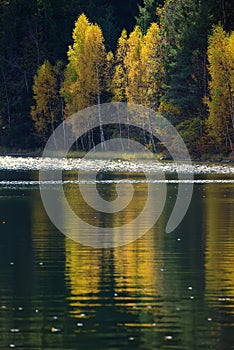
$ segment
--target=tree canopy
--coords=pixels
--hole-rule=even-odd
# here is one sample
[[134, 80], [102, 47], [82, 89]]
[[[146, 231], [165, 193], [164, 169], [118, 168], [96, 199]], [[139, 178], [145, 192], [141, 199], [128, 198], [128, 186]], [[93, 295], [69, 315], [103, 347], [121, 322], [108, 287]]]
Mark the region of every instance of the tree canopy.
[[[126, 101], [147, 106], [166, 116], [186, 137], [187, 143], [193, 143], [197, 134], [200, 139], [195, 148], [201, 153], [206, 144], [214, 145], [213, 150], [220, 152], [233, 151], [234, 134], [233, 97], [233, 31], [234, 27], [231, 0], [145, 0], [139, 1], [85, 0], [59, 1], [45, 0], [35, 1], [23, 0], [19, 1], [0, 1], [0, 146], [13, 147], [33, 147], [42, 146], [56, 125], [72, 113], [91, 105], [111, 101]], [[196, 128], [196, 132], [192, 133], [192, 128]]]

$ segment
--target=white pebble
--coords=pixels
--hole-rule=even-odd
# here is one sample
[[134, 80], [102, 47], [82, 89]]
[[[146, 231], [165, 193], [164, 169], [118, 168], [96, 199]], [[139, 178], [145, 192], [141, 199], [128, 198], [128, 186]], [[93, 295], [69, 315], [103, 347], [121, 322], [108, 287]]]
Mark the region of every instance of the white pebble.
[[78, 328], [79, 327], [82, 327], [83, 325], [83, 323], [77, 323]]
[[172, 340], [174, 338], [171, 336], [165, 336], [165, 339], [168, 340]]
[[129, 337], [130, 342], [131, 341], [134, 341], [135, 338], [133, 337]]

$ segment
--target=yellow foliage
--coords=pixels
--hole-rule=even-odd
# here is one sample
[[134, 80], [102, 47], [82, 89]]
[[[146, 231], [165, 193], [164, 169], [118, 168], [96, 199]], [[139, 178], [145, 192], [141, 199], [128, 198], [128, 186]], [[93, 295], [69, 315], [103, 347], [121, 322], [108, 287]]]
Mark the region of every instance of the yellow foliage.
[[124, 59], [124, 64], [126, 68], [127, 76], [127, 81], [128, 83], [126, 88], [126, 92], [127, 98], [129, 103], [141, 104], [141, 95], [140, 91], [142, 86], [142, 78], [141, 80], [142, 75], [141, 54], [141, 50], [143, 41], [143, 37], [140, 29], [137, 25], [133, 31], [130, 35], [128, 39], [128, 44], [127, 51], [126, 55]]
[[127, 83], [126, 92], [128, 101], [131, 103], [141, 104], [148, 107], [156, 109], [158, 105], [161, 95], [163, 79], [165, 74], [163, 66], [163, 58], [161, 50], [162, 42], [159, 28], [156, 23], [152, 23], [145, 36], [143, 36], [138, 26], [137, 25], [130, 35], [128, 41], [127, 52], [124, 60], [124, 64], [126, 68], [127, 76]]
[[163, 115], [168, 119], [171, 121], [173, 120], [177, 120], [181, 113], [181, 111], [179, 107], [174, 105], [167, 101], [162, 101], [159, 106], [157, 112], [159, 113], [157, 114]]
[[115, 102], [122, 102], [126, 101], [126, 93], [127, 79], [125, 70], [123, 65], [119, 64], [117, 66], [116, 64], [113, 80], [112, 87], [113, 95], [113, 99], [111, 99]]
[[116, 59], [117, 63], [123, 62], [124, 60], [125, 55], [126, 57], [127, 47], [128, 43], [127, 42], [128, 38], [126, 29], [124, 29], [121, 34], [120, 38], [118, 39], [117, 50]]
[[127, 32], [125, 29], [122, 32], [120, 37], [118, 41], [116, 54], [115, 63], [115, 68], [111, 85], [111, 88], [113, 96], [112, 100], [116, 102], [122, 102], [126, 101], [127, 97], [126, 98], [127, 76], [126, 68], [124, 62], [127, 52], [128, 43]]
[[159, 103], [159, 100], [161, 96], [162, 86], [163, 81], [165, 74], [163, 61], [162, 48], [162, 41], [159, 27], [156, 23], [152, 23], [147, 32], [144, 38], [144, 42], [142, 46], [141, 55], [142, 66], [143, 74], [142, 78], [145, 89], [143, 97], [144, 99], [144, 105], [156, 109]]
[[36, 129], [45, 141], [47, 138], [49, 133], [54, 130], [56, 123], [62, 120], [62, 115], [61, 98], [59, 94], [59, 85], [58, 81], [61, 67], [58, 61], [55, 66], [52, 66], [49, 61], [45, 60], [43, 64], [39, 68], [37, 74], [34, 78], [34, 82], [33, 89], [35, 104], [31, 110], [31, 116], [35, 124]]
[[217, 26], [213, 32], [209, 39], [208, 55], [209, 65], [209, 71], [211, 79], [209, 83], [210, 93], [210, 101], [208, 102], [209, 112], [208, 126], [210, 131], [209, 132], [210, 136], [215, 138], [219, 146], [225, 146], [226, 149], [233, 148], [232, 145], [233, 140], [231, 134], [233, 133], [234, 125], [234, 55], [233, 32], [230, 36], [225, 32], [221, 26]]
[[83, 13], [76, 21], [73, 33], [73, 45], [69, 47], [68, 54], [68, 58], [69, 62], [66, 69], [65, 76], [65, 80], [62, 92], [66, 102], [67, 115], [74, 113], [79, 110], [97, 103], [100, 101], [100, 96], [103, 90], [104, 78], [104, 73], [106, 61], [106, 55], [103, 35], [100, 27], [96, 24], [91, 24], [85, 15]]

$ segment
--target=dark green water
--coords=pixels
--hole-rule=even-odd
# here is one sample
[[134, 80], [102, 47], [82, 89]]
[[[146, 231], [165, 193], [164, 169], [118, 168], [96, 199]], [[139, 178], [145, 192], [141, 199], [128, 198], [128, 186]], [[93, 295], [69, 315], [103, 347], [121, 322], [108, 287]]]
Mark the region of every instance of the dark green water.
[[[161, 218], [151, 230], [138, 240], [123, 247], [108, 249], [93, 249], [74, 242], [64, 236], [53, 226], [43, 208], [38, 186], [0, 186], [0, 350], [10, 348], [40, 350], [58, 349], [71, 350], [117, 350], [127, 349], [152, 350], [163, 349], [206, 350], [211, 349], [234, 350], [234, 184], [207, 183], [194, 185], [193, 199], [188, 212], [179, 227], [171, 234], [164, 234], [165, 225], [170, 214], [177, 191], [175, 184], [168, 184], [168, 201]], [[65, 192], [73, 208], [86, 217], [90, 215], [87, 208], [80, 205], [80, 197], [73, 195], [75, 185], [65, 185]], [[136, 203], [126, 211], [126, 218], [131, 219], [140, 208], [146, 189], [146, 184], [137, 184]], [[1, 172], [1, 178], [23, 178], [34, 177], [26, 172], [14, 174]], [[113, 196], [114, 186], [102, 184], [106, 196]], [[112, 215], [110, 223], [104, 216], [99, 219], [107, 226], [112, 224], [116, 217]]]

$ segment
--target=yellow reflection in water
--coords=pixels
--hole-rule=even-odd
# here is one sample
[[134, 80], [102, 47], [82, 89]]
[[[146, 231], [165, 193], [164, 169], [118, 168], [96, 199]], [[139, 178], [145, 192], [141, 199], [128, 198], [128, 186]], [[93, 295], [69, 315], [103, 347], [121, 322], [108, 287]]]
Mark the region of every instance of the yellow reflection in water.
[[[147, 295], [156, 295], [162, 293], [162, 273], [160, 273], [160, 268], [162, 265], [160, 252], [162, 247], [162, 235], [157, 235], [155, 231], [155, 239], [149, 234], [147, 234], [133, 243], [123, 247], [115, 249], [114, 254], [114, 271], [116, 290], [117, 293], [130, 294], [136, 294], [143, 291], [146, 297], [145, 298], [147, 301]], [[132, 300], [130, 305], [134, 306], [134, 301]]]
[[206, 261], [205, 265], [206, 273], [206, 296], [220, 302], [226, 297], [234, 297], [234, 217], [233, 213], [234, 199], [234, 185], [216, 184], [208, 184], [206, 192], [205, 206], [206, 212]]
[[[70, 294], [69, 300], [72, 307], [73, 316], [78, 317], [84, 312], [84, 305], [98, 306], [100, 301], [100, 293], [107, 292], [109, 296], [111, 292], [115, 303], [119, 304], [123, 303], [125, 307], [130, 306], [132, 309], [139, 304], [139, 298], [144, 302], [150, 302], [148, 298], [162, 293], [162, 281], [163, 275], [161, 271], [163, 255], [162, 253], [162, 235], [151, 232], [132, 243], [125, 246], [113, 249], [93, 249], [88, 247], [84, 247], [67, 238], [65, 243], [66, 257], [66, 279]], [[142, 201], [144, 204], [144, 196], [147, 192], [145, 187], [148, 185], [142, 184], [136, 193], [137, 198], [123, 211], [107, 216], [104, 214], [95, 215], [98, 222], [107, 227], [116, 227], [133, 220], [142, 208]], [[85, 218], [94, 217], [94, 211], [89, 207], [83, 205], [81, 195], [76, 192], [75, 196], [72, 187], [66, 187], [66, 195], [69, 202], [74, 211], [79, 211], [79, 214]], [[115, 239], [116, 242], [124, 233], [133, 238], [136, 232], [126, 232], [119, 226], [119, 231]], [[113, 196], [115, 186], [109, 186], [109, 195]], [[64, 217], [64, 220], [69, 220], [69, 218]], [[104, 285], [107, 289], [103, 291]]]
[[101, 265], [102, 258], [101, 254], [96, 253], [91, 249], [83, 247], [78, 244], [70, 239], [66, 238], [65, 246], [66, 256], [66, 261], [65, 276], [67, 285], [70, 291], [70, 295], [69, 298], [70, 304], [73, 308], [72, 312], [74, 316], [80, 317], [83, 311], [83, 306], [91, 303], [93, 307], [98, 304], [98, 295], [100, 291]]

